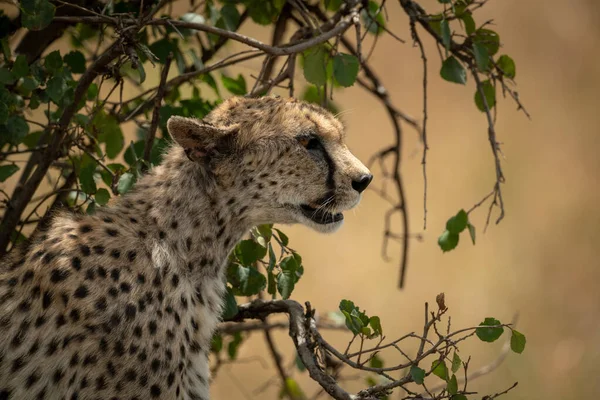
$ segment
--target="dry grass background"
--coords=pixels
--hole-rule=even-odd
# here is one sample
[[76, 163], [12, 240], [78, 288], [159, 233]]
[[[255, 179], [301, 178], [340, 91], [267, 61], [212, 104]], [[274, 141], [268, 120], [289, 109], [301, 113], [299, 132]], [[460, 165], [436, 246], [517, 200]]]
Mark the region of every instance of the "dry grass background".
[[[503, 399], [555, 399], [596, 398], [600, 393], [600, 286], [600, 265], [595, 236], [600, 230], [598, 161], [600, 113], [596, 95], [600, 88], [600, 29], [595, 21], [600, 14], [600, 4], [593, 0], [543, 1], [493, 0], [480, 10], [477, 22], [493, 18], [505, 49], [516, 60], [518, 91], [533, 118], [530, 122], [509, 100], [500, 100], [497, 130], [506, 158], [503, 163], [507, 182], [503, 189], [507, 213], [504, 221], [482, 233], [487, 209], [477, 210], [473, 216], [478, 229], [478, 243], [474, 247], [465, 239], [456, 251], [443, 255], [435, 243], [448, 217], [461, 208], [468, 208], [491, 190], [494, 179], [493, 162], [487, 139], [485, 116], [473, 106], [474, 83], [465, 87], [443, 81], [438, 75], [440, 61], [435, 48], [425, 40], [430, 62], [429, 110], [428, 203], [428, 229], [423, 231], [421, 147], [416, 133], [406, 128], [403, 171], [407, 191], [411, 233], [422, 233], [424, 241], [411, 241], [407, 288], [401, 292], [397, 288], [399, 246], [391, 244], [389, 263], [381, 258], [383, 218], [387, 205], [369, 190], [357, 210], [347, 214], [345, 226], [336, 235], [324, 236], [300, 227], [286, 228], [293, 246], [303, 255], [306, 272], [292, 297], [301, 302], [308, 300], [321, 312], [336, 309], [340, 300], [348, 297], [370, 313], [379, 315], [388, 338], [422, 328], [424, 301], [433, 302], [437, 293], [445, 291], [454, 327], [473, 326], [489, 315], [506, 322], [519, 312], [519, 329], [528, 336], [527, 348], [522, 355], [511, 354], [496, 372], [472, 382], [472, 388], [486, 394], [501, 391], [518, 380], [520, 386]], [[408, 21], [395, 2], [389, 2], [390, 29], [408, 41], [404, 46], [390, 37], [381, 38], [371, 59], [397, 106], [414, 117], [421, 117], [421, 63], [418, 50], [409, 43]], [[275, 373], [261, 334], [254, 334], [240, 350], [241, 363], [223, 366], [216, 378], [212, 393], [216, 399], [277, 399], [278, 380], [258, 391]], [[376, 100], [357, 87], [338, 92], [334, 99], [343, 111], [350, 147], [362, 161], [392, 140], [392, 127]], [[463, 348], [462, 357], [473, 355], [472, 368], [494, 360], [503, 343], [488, 345], [474, 340]], [[292, 344], [284, 331], [275, 335], [288, 364], [294, 360]], [[270, 33], [249, 25], [242, 31], [268, 41]], [[337, 333], [326, 333], [326, 338], [342, 347], [350, 336]], [[306, 376], [297, 376], [309, 395], [318, 389]], [[257, 74], [261, 63], [249, 63], [238, 71]], [[348, 388], [356, 390], [364, 386], [364, 380], [347, 382]], [[432, 0], [422, 2], [428, 9], [437, 3]], [[382, 183], [376, 169], [374, 185]], [[187, 2], [178, 1], [183, 10]]]

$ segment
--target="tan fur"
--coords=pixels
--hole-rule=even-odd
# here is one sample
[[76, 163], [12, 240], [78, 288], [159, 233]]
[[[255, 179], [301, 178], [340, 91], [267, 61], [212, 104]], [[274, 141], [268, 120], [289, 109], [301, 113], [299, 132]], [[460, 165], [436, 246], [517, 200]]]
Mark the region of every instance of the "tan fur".
[[[301, 205], [318, 206], [333, 214], [355, 207], [361, 196], [354, 181], [370, 178], [368, 171], [343, 145], [343, 127], [330, 113], [316, 106], [292, 100], [267, 97], [260, 99], [233, 98], [224, 102], [202, 121], [172, 117], [167, 126], [176, 143], [165, 156], [163, 163], [141, 179], [130, 193], [99, 209], [94, 216], [65, 213], [55, 217], [46, 232], [42, 232], [26, 246], [15, 250], [0, 263], [0, 399], [154, 399], [209, 399], [208, 356], [211, 338], [220, 316], [224, 291], [224, 264], [234, 244], [254, 225], [265, 223], [302, 223], [324, 233], [336, 230], [342, 222], [322, 223], [302, 210]], [[320, 149], [306, 150], [298, 137], [317, 137]]]

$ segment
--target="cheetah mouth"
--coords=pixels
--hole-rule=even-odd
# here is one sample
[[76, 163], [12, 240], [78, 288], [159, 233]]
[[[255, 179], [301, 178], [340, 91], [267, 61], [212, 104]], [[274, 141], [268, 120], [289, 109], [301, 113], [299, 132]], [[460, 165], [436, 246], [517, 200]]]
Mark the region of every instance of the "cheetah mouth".
[[329, 224], [335, 223], [343, 220], [345, 218], [341, 212], [335, 213], [330, 213], [326, 211], [321, 208], [315, 208], [311, 206], [305, 204], [298, 206], [303, 216], [312, 221], [318, 224], [324, 225]]

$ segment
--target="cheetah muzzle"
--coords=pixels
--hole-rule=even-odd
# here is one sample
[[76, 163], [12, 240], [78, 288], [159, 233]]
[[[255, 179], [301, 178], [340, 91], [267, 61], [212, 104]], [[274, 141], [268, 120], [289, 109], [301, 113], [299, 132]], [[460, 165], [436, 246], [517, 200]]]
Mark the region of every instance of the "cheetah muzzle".
[[355, 207], [372, 178], [368, 170], [345, 146], [343, 125], [332, 115], [318, 106], [290, 99], [267, 97], [259, 99], [233, 98], [225, 101], [202, 120], [173, 116], [166, 123], [174, 142], [164, 155], [163, 162], [141, 177], [130, 192], [97, 209], [93, 216], [63, 212], [54, 216], [45, 231], [34, 234], [29, 243], [14, 249], [0, 264], [0, 399], [122, 399], [209, 400], [209, 355], [213, 333], [220, 319], [225, 291], [225, 275], [228, 256], [235, 245], [255, 225], [270, 223], [289, 224], [300, 223], [320, 232], [333, 232], [342, 225], [345, 211]]

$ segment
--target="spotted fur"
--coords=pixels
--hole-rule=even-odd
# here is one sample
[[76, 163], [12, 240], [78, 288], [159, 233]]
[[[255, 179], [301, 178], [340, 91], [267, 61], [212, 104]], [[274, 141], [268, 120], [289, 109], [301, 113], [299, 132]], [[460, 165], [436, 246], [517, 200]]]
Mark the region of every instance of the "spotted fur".
[[0, 399], [209, 399], [208, 355], [212, 335], [220, 317], [224, 290], [224, 264], [231, 249], [252, 226], [264, 223], [302, 223], [322, 232], [331, 232], [341, 225], [339, 213], [356, 205], [370, 178], [368, 170], [349, 152], [343, 142], [343, 126], [328, 112], [316, 106], [292, 100], [268, 97], [260, 99], [231, 98], [201, 121], [172, 116], [167, 126], [176, 143], [166, 153], [163, 163], [141, 178], [133, 190], [90, 216], [65, 213], [55, 216], [46, 231], [38, 233], [27, 246], [12, 251], [0, 264]]

